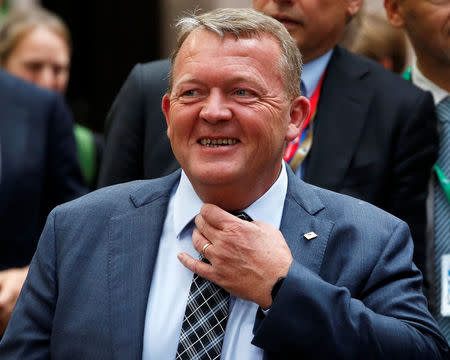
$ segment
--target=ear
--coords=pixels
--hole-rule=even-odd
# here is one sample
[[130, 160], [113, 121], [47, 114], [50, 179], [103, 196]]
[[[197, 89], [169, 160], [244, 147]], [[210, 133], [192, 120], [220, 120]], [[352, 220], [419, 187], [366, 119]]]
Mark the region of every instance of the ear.
[[169, 134], [170, 130], [170, 99], [169, 94], [166, 93], [163, 97], [161, 106], [166, 120], [167, 128], [167, 134], [169, 137], [170, 138]]
[[309, 114], [310, 110], [310, 105], [309, 101], [306, 97], [300, 96], [293, 100], [291, 105], [290, 114], [290, 121], [286, 133], [285, 140], [290, 141], [294, 140], [299, 134], [306, 119]]
[[358, 13], [359, 10], [362, 5], [363, 0], [347, 0], [348, 5], [347, 8], [346, 14], [349, 19]]
[[405, 24], [402, 14], [402, 9], [400, 5], [399, 4], [398, 0], [384, 0], [384, 6], [386, 11], [387, 17], [389, 20], [392, 26], [398, 28], [403, 28]]

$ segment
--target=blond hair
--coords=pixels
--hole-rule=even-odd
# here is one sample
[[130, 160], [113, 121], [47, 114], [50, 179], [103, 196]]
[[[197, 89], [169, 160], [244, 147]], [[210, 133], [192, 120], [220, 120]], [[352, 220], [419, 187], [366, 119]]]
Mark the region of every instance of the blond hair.
[[26, 10], [22, 10], [13, 12], [6, 17], [3, 24], [0, 29], [0, 66], [6, 63], [9, 57], [24, 36], [32, 30], [40, 26], [44, 26], [61, 37], [66, 43], [70, 52], [71, 48], [71, 42], [70, 33], [66, 25], [60, 17], [44, 9], [36, 7]]

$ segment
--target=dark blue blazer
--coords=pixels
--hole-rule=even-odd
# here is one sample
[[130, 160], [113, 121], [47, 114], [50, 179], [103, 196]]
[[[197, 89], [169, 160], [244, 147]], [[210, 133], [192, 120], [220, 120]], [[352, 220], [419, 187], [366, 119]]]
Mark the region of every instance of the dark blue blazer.
[[[265, 350], [265, 359], [444, 359], [449, 355], [448, 346], [427, 309], [426, 301], [421, 291], [421, 274], [412, 262], [413, 247], [407, 224], [367, 203], [304, 183], [288, 170], [288, 189], [280, 228], [292, 252], [294, 260], [287, 276], [267, 316], [259, 312], [255, 321], [253, 343]], [[146, 308], [158, 248], [171, 190], [181, 177], [178, 171], [168, 177], [147, 181], [138, 181], [105, 188], [56, 208], [49, 217], [23, 289], [0, 347], [0, 359], [141, 359]], [[309, 241], [302, 235], [313, 230], [319, 237]]]
[[71, 115], [62, 98], [55, 93], [37, 88], [0, 70], [0, 154], [1, 158], [0, 173], [0, 270], [28, 265], [33, 255], [46, 218], [51, 209], [57, 205], [86, 193], [80, 173], [73, 135], [73, 128]]

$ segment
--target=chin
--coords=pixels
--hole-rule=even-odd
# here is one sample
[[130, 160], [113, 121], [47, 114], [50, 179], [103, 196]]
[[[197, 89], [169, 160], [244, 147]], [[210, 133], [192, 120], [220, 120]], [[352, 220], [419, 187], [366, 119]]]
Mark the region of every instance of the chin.
[[232, 171], [228, 165], [228, 167], [218, 166], [209, 166], [202, 169], [197, 169], [189, 173], [188, 176], [192, 183], [194, 182], [205, 185], [219, 185], [223, 186], [228, 184], [232, 184], [242, 179], [246, 172], [243, 173], [238, 171]]

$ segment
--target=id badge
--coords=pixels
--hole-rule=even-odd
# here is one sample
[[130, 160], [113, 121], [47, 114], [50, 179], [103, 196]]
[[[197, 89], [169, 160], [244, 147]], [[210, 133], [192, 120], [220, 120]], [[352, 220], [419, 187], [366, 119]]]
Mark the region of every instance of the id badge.
[[442, 255], [441, 262], [441, 316], [450, 316], [450, 254]]

